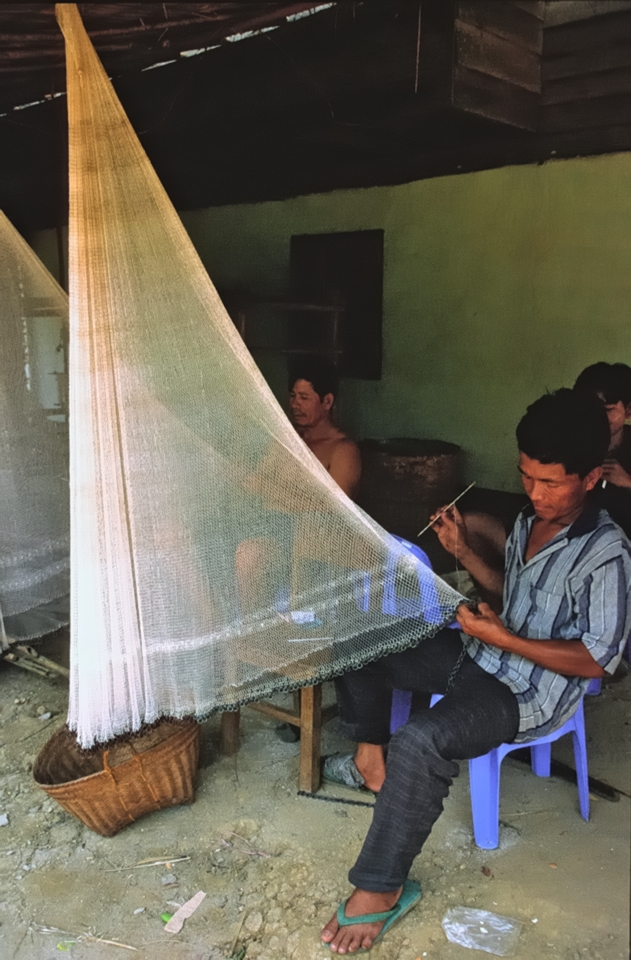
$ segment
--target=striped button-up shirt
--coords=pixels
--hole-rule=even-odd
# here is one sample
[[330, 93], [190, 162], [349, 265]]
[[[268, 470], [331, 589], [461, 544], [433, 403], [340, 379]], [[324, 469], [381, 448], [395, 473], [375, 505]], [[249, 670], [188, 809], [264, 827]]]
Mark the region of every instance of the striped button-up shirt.
[[[508, 630], [520, 637], [535, 640], [581, 640], [596, 662], [610, 675], [615, 671], [631, 629], [631, 544], [605, 511], [590, 504], [579, 518], [545, 545], [527, 562], [524, 558], [535, 512], [529, 504], [519, 516], [507, 544], [503, 610], [501, 618]], [[572, 714], [589, 683], [588, 679], [561, 675], [516, 654], [504, 651], [462, 634], [469, 654], [484, 670], [496, 676], [513, 690], [519, 703], [520, 725], [516, 741], [526, 741], [549, 733], [561, 726]]]

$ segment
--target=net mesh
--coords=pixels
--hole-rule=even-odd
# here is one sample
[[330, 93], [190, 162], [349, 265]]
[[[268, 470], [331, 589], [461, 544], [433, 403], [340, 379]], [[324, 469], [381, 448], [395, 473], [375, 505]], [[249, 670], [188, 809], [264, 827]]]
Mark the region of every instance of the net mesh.
[[344, 495], [294, 431], [241, 340], [128, 121], [85, 32], [74, 4], [59, 4], [56, 11], [66, 42], [70, 159], [70, 388], [72, 579], [72, 630], [70, 726], [85, 747], [166, 716], [205, 715], [327, 678], [430, 635], [451, 618], [462, 597], [440, 581]]
[[0, 643], [7, 645], [9, 639], [25, 640], [39, 637], [67, 621], [62, 600], [69, 592], [69, 538], [68, 439], [59, 386], [63, 361], [60, 357], [67, 334], [68, 297], [5, 216], [0, 211], [0, 287], [2, 291], [2, 309], [0, 313], [0, 339], [2, 354], [0, 381], [0, 619]]

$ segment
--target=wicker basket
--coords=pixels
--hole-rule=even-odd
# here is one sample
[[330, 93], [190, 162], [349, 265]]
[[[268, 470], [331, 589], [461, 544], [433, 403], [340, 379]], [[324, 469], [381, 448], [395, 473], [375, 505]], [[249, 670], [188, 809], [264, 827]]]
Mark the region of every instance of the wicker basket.
[[194, 797], [193, 781], [199, 758], [199, 725], [193, 721], [164, 721], [141, 735], [115, 743], [108, 749], [87, 753], [80, 749], [74, 735], [65, 727], [55, 733], [40, 752], [34, 764], [33, 773], [36, 784], [65, 809], [94, 831], [104, 836], [112, 836], [123, 827], [149, 812], [192, 801]]

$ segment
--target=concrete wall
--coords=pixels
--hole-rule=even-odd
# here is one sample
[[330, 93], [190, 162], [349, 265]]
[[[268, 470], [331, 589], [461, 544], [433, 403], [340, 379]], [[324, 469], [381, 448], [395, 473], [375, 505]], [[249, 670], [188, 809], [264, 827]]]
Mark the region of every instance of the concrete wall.
[[[631, 362], [631, 154], [604, 157], [552, 162], [421, 181], [401, 186], [342, 191], [284, 201], [214, 208], [183, 215], [184, 222], [213, 280], [220, 288], [248, 290], [259, 295], [283, 295], [287, 292], [291, 234], [383, 228], [385, 232], [383, 375], [381, 382], [346, 380], [342, 386], [341, 421], [357, 437], [413, 436], [449, 439], [466, 450], [466, 478], [504, 489], [519, 489], [513, 430], [526, 405], [547, 389], [571, 384], [583, 366], [599, 360]], [[284, 392], [281, 364], [261, 358], [262, 368], [279, 394]], [[56, 256], [50, 234], [34, 238], [35, 249], [54, 269]]]

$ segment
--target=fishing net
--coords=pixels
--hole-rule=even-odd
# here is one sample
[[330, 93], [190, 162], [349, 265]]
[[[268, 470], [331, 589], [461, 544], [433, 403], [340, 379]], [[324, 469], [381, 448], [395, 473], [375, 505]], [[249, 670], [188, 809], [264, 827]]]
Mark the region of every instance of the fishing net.
[[2, 292], [0, 327], [0, 646], [6, 646], [9, 640], [34, 639], [67, 622], [67, 597], [69, 589], [69, 512], [67, 427], [63, 410], [63, 347], [67, 337], [68, 297], [5, 216], [0, 211], [0, 288]]
[[66, 40], [70, 162], [70, 404], [72, 627], [70, 726], [85, 747], [164, 717], [199, 717], [330, 677], [432, 634], [451, 617], [461, 597], [440, 581], [346, 497], [294, 431], [241, 340], [128, 121], [85, 32], [74, 4], [59, 4], [56, 13]]

